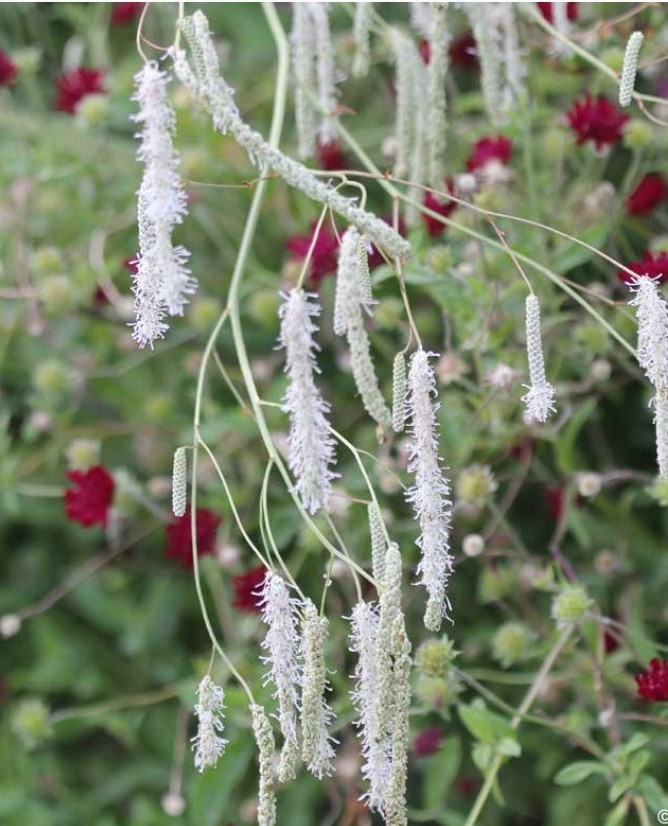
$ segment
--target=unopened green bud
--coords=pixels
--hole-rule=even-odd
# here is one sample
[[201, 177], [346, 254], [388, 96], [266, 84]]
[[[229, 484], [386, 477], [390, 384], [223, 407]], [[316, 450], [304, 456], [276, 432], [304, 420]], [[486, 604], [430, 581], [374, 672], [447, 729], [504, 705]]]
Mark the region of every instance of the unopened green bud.
[[505, 668], [509, 667], [516, 663], [532, 658], [535, 639], [535, 635], [528, 626], [520, 622], [509, 622], [502, 625], [495, 634], [492, 643], [492, 655]]
[[49, 718], [49, 708], [39, 699], [25, 699], [19, 702], [12, 715], [10, 724], [13, 731], [27, 749], [31, 749], [51, 736], [51, 728]]
[[584, 617], [592, 602], [583, 587], [575, 585], [568, 585], [561, 592], [554, 597], [552, 604], [551, 615], [556, 622], [558, 627], [561, 628], [580, 622]]

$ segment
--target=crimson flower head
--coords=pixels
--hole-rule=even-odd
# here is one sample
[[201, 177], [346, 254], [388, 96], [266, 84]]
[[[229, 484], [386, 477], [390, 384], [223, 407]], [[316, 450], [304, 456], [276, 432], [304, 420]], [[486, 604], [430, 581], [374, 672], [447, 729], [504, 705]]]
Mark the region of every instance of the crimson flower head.
[[17, 67], [7, 54], [0, 48], [0, 87], [5, 86], [9, 86], [15, 79], [18, 73]]
[[464, 69], [470, 69], [478, 66], [478, 59], [476, 49], [476, 42], [472, 32], [467, 31], [455, 37], [451, 42], [449, 48], [449, 56], [452, 66]]
[[130, 23], [140, 15], [145, 3], [141, 2], [115, 2], [112, 7], [111, 18], [110, 18], [112, 25], [118, 26]]
[[56, 109], [71, 114], [75, 114], [79, 103], [86, 95], [101, 93], [105, 91], [103, 84], [103, 72], [99, 70], [80, 67], [76, 70], [60, 75], [57, 81], [57, 92]]
[[497, 136], [488, 136], [481, 138], [475, 143], [467, 160], [466, 165], [468, 171], [472, 172], [485, 166], [491, 162], [495, 161], [505, 166], [509, 163], [513, 148], [512, 142], [504, 136], [501, 135]]
[[[668, 280], [668, 253], [662, 251], [656, 255], [649, 251], [645, 251], [642, 259], [630, 263], [626, 265], [628, 269], [632, 270], [637, 276], [648, 276], [657, 279], [661, 285]], [[619, 269], [618, 274], [619, 280], [626, 284], [630, 284], [632, 277], [625, 271]]]
[[[537, 5], [542, 15], [547, 22], [551, 24], [554, 22], [553, 17], [553, 2], [537, 2]], [[566, 2], [566, 7], [567, 19], [572, 22], [578, 18], [578, 7], [576, 2]]]
[[267, 571], [264, 566], [259, 566], [241, 574], [235, 575], [232, 579], [232, 585], [234, 592], [234, 596], [233, 607], [245, 612], [254, 613], [259, 613], [261, 610], [261, 604], [262, 598], [258, 594], [263, 584]]
[[668, 189], [665, 179], [660, 173], [649, 173], [643, 177], [638, 185], [626, 199], [626, 206], [628, 214], [643, 215], [652, 211], [657, 204], [666, 196]]
[[337, 140], [333, 140], [327, 143], [322, 143], [318, 140], [317, 149], [317, 155], [319, 163], [321, 169], [328, 171], [336, 171], [346, 169], [348, 166], [346, 158], [341, 146], [341, 143]]
[[[446, 198], [442, 200], [432, 193], [427, 191], [423, 198], [423, 205], [434, 212], [447, 218], [457, 206], [456, 202]], [[437, 237], [445, 231], [446, 225], [429, 215], [423, 213], [421, 217], [424, 224], [430, 237]], [[454, 193], [452, 182], [448, 179], [447, 184], [447, 192]]]
[[649, 702], [659, 702], [668, 701], [668, 661], [662, 661], [657, 658], [653, 658], [650, 662], [648, 668], [635, 677], [638, 696]]
[[[312, 283], [317, 286], [326, 275], [332, 274], [336, 271], [339, 242], [334, 232], [327, 223], [323, 223], [317, 236], [312, 254], [309, 274]], [[286, 242], [285, 247], [291, 251], [296, 260], [303, 261], [306, 257], [311, 246], [317, 223], [313, 221], [307, 235], [301, 236], [297, 235], [293, 236]]]
[[[193, 549], [191, 535], [191, 510], [188, 506], [185, 513], [182, 517], [173, 517], [171, 522], [166, 526], [167, 544], [165, 551], [167, 557], [176, 559], [183, 568], [189, 569], [193, 567], [192, 555]], [[198, 556], [214, 554], [216, 543], [216, 534], [222, 519], [209, 509], [199, 508], [196, 511], [196, 533]]]
[[621, 138], [623, 126], [630, 117], [622, 113], [607, 97], [600, 95], [594, 100], [588, 93], [584, 99], [575, 102], [572, 107], [566, 114], [569, 124], [577, 136], [577, 144], [581, 145], [588, 141], [594, 141], [597, 151], [607, 144], [612, 144]]
[[85, 471], [75, 470], [67, 472], [67, 477], [75, 486], [65, 490], [65, 501], [67, 518], [88, 527], [98, 524], [106, 528], [109, 509], [113, 499], [115, 484], [113, 477], [102, 465], [96, 465]]
[[413, 751], [414, 755], [419, 757], [432, 755], [438, 752], [441, 746], [442, 734], [441, 729], [437, 727], [433, 727], [424, 730], [417, 735], [413, 744]]

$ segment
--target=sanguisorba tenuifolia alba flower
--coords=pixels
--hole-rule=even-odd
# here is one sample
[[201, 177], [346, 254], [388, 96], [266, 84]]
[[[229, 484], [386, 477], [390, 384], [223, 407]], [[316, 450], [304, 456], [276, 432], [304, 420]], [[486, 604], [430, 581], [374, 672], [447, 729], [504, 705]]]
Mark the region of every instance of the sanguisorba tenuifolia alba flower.
[[656, 391], [653, 401], [658, 465], [660, 478], [668, 480], [668, 306], [659, 293], [660, 279], [647, 276], [639, 276], [631, 280], [630, 285], [634, 295], [629, 305], [635, 307], [638, 326], [637, 353], [638, 361]]
[[275, 793], [276, 781], [274, 766], [275, 741], [271, 725], [265, 710], [262, 706], [254, 704], [250, 708], [252, 720], [252, 727], [259, 754], [259, 794], [257, 816], [258, 826], [276, 826], [276, 797]]
[[314, 513], [327, 505], [331, 492], [331, 484], [335, 476], [332, 467], [335, 462], [335, 448], [327, 417], [331, 407], [323, 397], [315, 382], [315, 376], [318, 371], [315, 354], [318, 347], [313, 337], [318, 328], [314, 320], [321, 312], [316, 296], [294, 288], [290, 293], [283, 294], [284, 302], [280, 309], [281, 326], [280, 333], [280, 345], [286, 350], [286, 371], [290, 381], [283, 400], [283, 410], [290, 416], [289, 449], [289, 465], [296, 478], [295, 488], [304, 506], [310, 513]]
[[526, 407], [525, 418], [530, 422], [544, 423], [551, 413], [555, 412], [555, 391], [553, 386], [548, 382], [546, 377], [543, 350], [541, 326], [540, 305], [537, 297], [532, 293], [526, 297], [526, 314], [525, 318], [526, 332], [526, 342], [530, 384], [525, 386], [528, 391], [522, 399]]
[[623, 65], [620, 81], [619, 96], [619, 105], [623, 108], [628, 107], [631, 103], [633, 96], [640, 50], [644, 39], [644, 34], [640, 31], [634, 31], [630, 36], [625, 51]]
[[371, 287], [365, 240], [355, 227], [349, 227], [344, 234], [340, 248], [337, 272], [336, 295], [334, 317], [334, 329], [337, 334], [347, 336], [350, 352], [350, 363], [356, 386], [366, 410], [376, 422], [386, 428], [391, 426], [391, 414], [380, 391], [373, 363], [369, 338], [364, 325], [365, 315], [371, 315], [372, 300]]
[[302, 759], [311, 773], [319, 779], [332, 773], [333, 769], [332, 761], [334, 756], [333, 741], [328, 729], [334, 717], [334, 713], [326, 701], [325, 694], [328, 688], [327, 673], [325, 661], [325, 645], [328, 627], [328, 619], [320, 616], [314, 604], [308, 599], [304, 606], [304, 617], [301, 629], [300, 652], [302, 673], [301, 713]]
[[138, 159], [144, 164], [144, 172], [138, 194], [137, 215], [138, 221], [139, 251], [133, 289], [135, 297], [135, 319], [133, 327], [133, 337], [142, 347], [162, 337], [168, 326], [164, 320], [166, 315], [181, 316], [189, 295], [195, 291], [196, 283], [186, 265], [190, 253], [182, 246], [173, 244], [172, 236], [175, 226], [181, 223], [187, 211], [187, 199], [178, 172], [179, 157], [173, 145], [175, 116], [167, 96], [167, 75], [154, 63], [147, 63], [135, 77], [136, 90], [133, 99], [139, 103], [139, 112], [132, 118], [141, 125]]
[[224, 729], [223, 713], [224, 707], [224, 692], [222, 688], [214, 683], [208, 674], [202, 679], [197, 690], [198, 701], [195, 707], [195, 714], [198, 720], [197, 735], [191, 740], [195, 751], [194, 763], [198, 771], [203, 772], [206, 768], [215, 767], [228, 742], [220, 736]]
[[449, 614], [450, 603], [446, 593], [447, 585], [452, 571], [453, 559], [450, 553], [450, 534], [452, 507], [449, 482], [441, 465], [438, 444], [438, 431], [436, 415], [438, 404], [433, 401], [437, 393], [434, 372], [429, 362], [430, 355], [420, 348], [411, 356], [408, 380], [409, 388], [407, 407], [411, 435], [409, 472], [413, 474], [415, 480], [407, 495], [420, 526], [420, 536], [417, 543], [421, 550], [421, 558], [418, 568], [421, 583], [427, 590], [428, 600], [424, 621], [427, 628], [436, 632], [440, 627], [442, 618]]
[[295, 776], [299, 755], [297, 724], [297, 711], [299, 703], [299, 688], [301, 677], [298, 659], [298, 600], [292, 596], [286, 583], [278, 574], [270, 573], [265, 577], [261, 592], [262, 620], [268, 628], [261, 647], [267, 652], [262, 658], [268, 667], [265, 683], [272, 683], [275, 689], [274, 696], [278, 701], [278, 716], [281, 730], [284, 740], [278, 772], [279, 781], [283, 782]]

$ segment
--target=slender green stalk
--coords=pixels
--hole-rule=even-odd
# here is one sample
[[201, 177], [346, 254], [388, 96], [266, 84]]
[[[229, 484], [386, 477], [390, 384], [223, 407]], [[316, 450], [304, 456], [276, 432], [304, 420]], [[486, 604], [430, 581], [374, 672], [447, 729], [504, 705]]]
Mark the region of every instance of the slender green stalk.
[[[516, 730], [533, 703], [553, 665], [570, 636], [575, 626], [571, 625], [564, 629], [557, 638], [536, 675], [520, 706], [510, 722], [511, 727]], [[497, 755], [489, 769], [483, 785], [478, 794], [464, 826], [475, 826], [492, 789], [499, 771], [505, 759], [503, 755]]]

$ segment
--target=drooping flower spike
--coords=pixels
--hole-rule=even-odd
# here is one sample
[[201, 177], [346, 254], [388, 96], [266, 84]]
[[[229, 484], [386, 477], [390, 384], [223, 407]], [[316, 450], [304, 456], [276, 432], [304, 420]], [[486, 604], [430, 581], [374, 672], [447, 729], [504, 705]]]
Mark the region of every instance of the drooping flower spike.
[[547, 381], [544, 362], [539, 300], [532, 292], [526, 299], [526, 343], [530, 383], [527, 387], [528, 391], [522, 399], [526, 407], [526, 419], [530, 422], [544, 423], [555, 410], [555, 391], [553, 386]]

